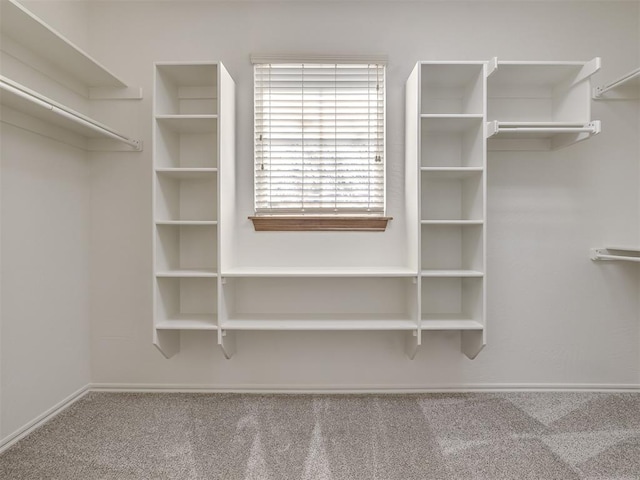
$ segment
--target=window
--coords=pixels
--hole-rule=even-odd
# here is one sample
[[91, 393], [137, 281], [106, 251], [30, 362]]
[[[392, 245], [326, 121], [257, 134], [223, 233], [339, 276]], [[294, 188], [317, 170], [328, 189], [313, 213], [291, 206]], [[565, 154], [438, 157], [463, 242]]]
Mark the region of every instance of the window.
[[255, 209], [254, 226], [267, 225], [268, 229], [327, 230], [379, 230], [382, 221], [384, 228], [388, 219], [385, 215], [385, 62], [372, 60], [330, 62], [324, 59], [309, 61], [267, 61], [254, 57]]

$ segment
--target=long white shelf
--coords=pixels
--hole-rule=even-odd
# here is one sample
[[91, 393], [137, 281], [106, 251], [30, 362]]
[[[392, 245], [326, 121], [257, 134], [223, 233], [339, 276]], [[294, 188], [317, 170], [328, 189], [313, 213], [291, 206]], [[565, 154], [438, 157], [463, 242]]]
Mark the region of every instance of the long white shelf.
[[154, 118], [162, 125], [166, 125], [171, 129], [181, 133], [208, 133], [216, 131], [216, 124], [218, 117], [217, 115], [209, 114], [205, 115], [158, 115]]
[[421, 220], [421, 225], [463, 225], [461, 226], [468, 225], [481, 225], [484, 223], [483, 220]]
[[482, 277], [484, 276], [483, 272], [475, 270], [455, 269], [424, 269], [420, 272], [422, 277], [460, 278], [465, 277]]
[[202, 314], [179, 314], [167, 319], [162, 320], [155, 325], [155, 328], [159, 330], [217, 330], [217, 317], [213, 314], [208, 315]]
[[454, 314], [443, 314], [441, 315], [427, 315], [423, 317], [421, 324], [421, 330], [426, 331], [453, 331], [470, 330], [481, 331], [485, 328], [480, 322], [473, 320], [460, 318], [460, 315]]
[[192, 168], [156, 168], [155, 172], [159, 175], [165, 176], [178, 179], [196, 179], [214, 175], [218, 173], [218, 169], [214, 167], [194, 167]]
[[379, 331], [418, 330], [417, 322], [405, 317], [395, 317], [389, 314], [260, 314], [258, 315], [238, 315], [225, 321], [219, 328], [226, 330], [253, 330], [294, 331], [367, 331], [375, 330]]
[[214, 220], [201, 220], [203, 221], [197, 220], [160, 220], [155, 222], [156, 225], [165, 226], [214, 226], [218, 224], [218, 222]]
[[127, 145], [136, 151], [142, 151], [142, 142], [128, 137], [103, 124], [96, 121], [76, 111], [3, 76], [0, 76], [0, 104], [53, 125], [78, 134], [87, 139], [105, 139], [114, 140]]
[[461, 133], [473, 128], [477, 128], [482, 122], [485, 116], [476, 114], [421, 114], [422, 124], [422, 129], [428, 132], [449, 133]]
[[24, 7], [14, 0], [2, 0], [0, 23], [1, 32], [26, 48], [33, 51], [65, 71], [89, 87], [127, 87], [124, 82], [93, 58]]
[[593, 87], [593, 98], [598, 100], [619, 99], [640, 99], [640, 68], [638, 68], [605, 85]]
[[484, 171], [483, 167], [478, 166], [476, 167], [421, 167], [420, 171], [424, 174], [444, 179], [460, 179], [469, 178], [480, 174]]
[[636, 262], [640, 262], [640, 247], [626, 246], [608, 246], [603, 248], [597, 248], [591, 249], [590, 256], [591, 260], [598, 261], [617, 261]]
[[510, 86], [527, 85], [544, 86], [552, 88], [572, 77], [575, 83], [589, 77], [599, 70], [601, 62], [598, 56], [589, 61], [498, 61], [496, 70], [491, 73], [489, 87], [504, 88]]
[[416, 277], [418, 272], [409, 268], [397, 267], [235, 267], [221, 272], [222, 277]]
[[160, 271], [156, 272], [156, 277], [161, 278], [195, 278], [216, 277], [218, 276], [216, 270], [210, 269], [181, 269], [179, 270], [174, 270]]

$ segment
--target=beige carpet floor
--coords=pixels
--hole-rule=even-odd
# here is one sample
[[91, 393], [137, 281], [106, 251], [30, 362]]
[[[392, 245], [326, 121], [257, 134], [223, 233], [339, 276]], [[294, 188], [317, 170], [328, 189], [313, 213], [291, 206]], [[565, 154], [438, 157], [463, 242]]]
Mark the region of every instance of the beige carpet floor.
[[4, 480], [38, 479], [83, 480], [215, 479], [226, 480], [447, 480], [451, 479], [514, 480], [633, 480], [640, 480], [640, 394], [574, 393], [430, 394], [411, 395], [291, 395], [91, 393], [0, 456], [0, 478]]

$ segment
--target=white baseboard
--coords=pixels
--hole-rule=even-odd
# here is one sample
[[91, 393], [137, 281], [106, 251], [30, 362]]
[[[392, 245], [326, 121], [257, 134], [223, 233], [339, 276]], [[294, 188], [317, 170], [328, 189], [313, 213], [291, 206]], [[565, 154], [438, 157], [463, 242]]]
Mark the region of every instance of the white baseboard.
[[64, 399], [25, 425], [6, 437], [0, 440], [0, 454], [1, 454], [21, 439], [47, 422], [66, 409], [81, 398], [90, 391], [90, 385], [88, 384]]
[[91, 383], [90, 391], [101, 392], [164, 393], [242, 393], [265, 394], [376, 394], [429, 393], [520, 392], [604, 392], [608, 393], [627, 392], [640, 392], [640, 385], [636, 384], [506, 384], [432, 385], [426, 386], [404, 385], [363, 385], [357, 386], [335, 385], [275, 385], [271, 384], [263, 385], [201, 385], [179, 384], [145, 384]]

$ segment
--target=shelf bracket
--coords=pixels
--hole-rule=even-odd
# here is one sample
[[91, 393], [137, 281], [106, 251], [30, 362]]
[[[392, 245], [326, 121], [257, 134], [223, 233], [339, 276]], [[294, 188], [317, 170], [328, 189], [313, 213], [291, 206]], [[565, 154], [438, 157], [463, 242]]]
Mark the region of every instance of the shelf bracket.
[[468, 358], [472, 360], [476, 358], [476, 357], [485, 346], [484, 331], [471, 331], [467, 330], [461, 332], [461, 350]]
[[498, 67], [498, 58], [496, 57], [492, 57], [487, 63], [486, 75], [487, 77], [491, 75]]
[[571, 83], [570, 86], [572, 86], [585, 80], [589, 78], [593, 75], [600, 69], [601, 65], [601, 61], [600, 57], [595, 57], [584, 65], [576, 76]]
[[415, 330], [410, 332], [406, 335], [405, 342], [405, 351], [409, 359], [413, 360], [416, 355], [418, 347], [420, 344], [420, 330]]
[[180, 349], [180, 331], [173, 331], [155, 330], [154, 335], [154, 344], [166, 359], [169, 359], [178, 353]]
[[236, 342], [235, 333], [226, 330], [218, 329], [218, 343], [221, 347], [224, 355], [226, 359], [230, 359], [236, 352]]

